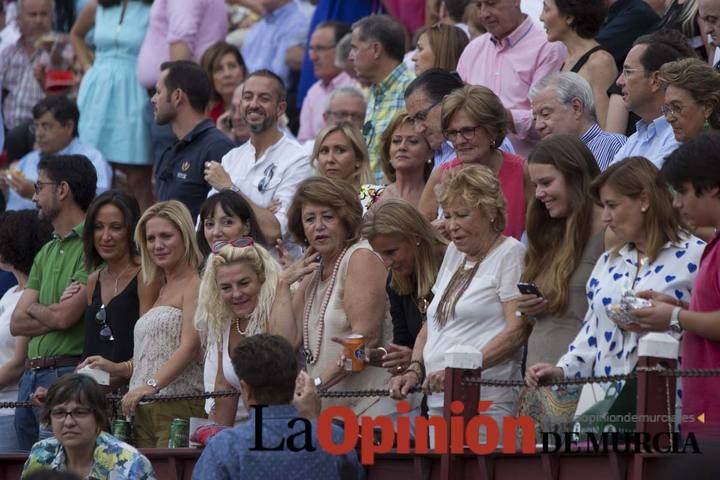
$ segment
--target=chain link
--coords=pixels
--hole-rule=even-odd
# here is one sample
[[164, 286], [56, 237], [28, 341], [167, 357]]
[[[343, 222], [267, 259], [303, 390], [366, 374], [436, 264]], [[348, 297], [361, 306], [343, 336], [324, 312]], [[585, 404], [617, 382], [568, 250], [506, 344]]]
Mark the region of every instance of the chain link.
[[[720, 376], [720, 368], [710, 369], [692, 369], [674, 370], [666, 369], [660, 366], [653, 367], [637, 367], [636, 371], [627, 374], [593, 377], [568, 378], [549, 382], [542, 386], [563, 385], [571, 385], [595, 383], [608, 383], [628, 380], [637, 378], [637, 372], [649, 372], [668, 377], [701, 377]], [[207, 392], [192, 394], [166, 395], [154, 395], [143, 397], [140, 402], [157, 402], [181, 400], [202, 400], [211, 398], [240, 396], [240, 392], [233, 390]], [[317, 393], [322, 398], [380, 397], [390, 396], [390, 389], [369, 389], [367, 390], [337, 391], [329, 390], [322, 390]], [[522, 387], [526, 385], [524, 381], [520, 380], [485, 379], [478, 376], [468, 376], [463, 379], [462, 383], [466, 385], [473, 385], [499, 387]], [[17, 401], [13, 402], [0, 402], [0, 408], [31, 408], [35, 405], [30, 401]], [[111, 394], [106, 397], [111, 402], [116, 403], [121, 401], [123, 395]], [[418, 385], [410, 389], [409, 393], [417, 393], [422, 391]]]

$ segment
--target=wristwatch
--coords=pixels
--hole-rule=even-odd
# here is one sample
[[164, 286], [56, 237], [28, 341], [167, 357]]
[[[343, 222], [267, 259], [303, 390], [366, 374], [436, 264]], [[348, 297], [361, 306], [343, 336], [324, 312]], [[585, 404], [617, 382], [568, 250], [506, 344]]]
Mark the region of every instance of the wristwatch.
[[152, 387], [154, 390], [154, 392], [156, 395], [159, 390], [157, 382], [154, 378], [151, 378], [146, 381], [146, 385]]
[[682, 308], [678, 306], [675, 306], [672, 311], [669, 328], [674, 333], [682, 333], [682, 328], [680, 324], [679, 317]]
[[314, 378], [314, 386], [318, 389], [320, 388], [323, 382], [320, 376], [318, 376]]

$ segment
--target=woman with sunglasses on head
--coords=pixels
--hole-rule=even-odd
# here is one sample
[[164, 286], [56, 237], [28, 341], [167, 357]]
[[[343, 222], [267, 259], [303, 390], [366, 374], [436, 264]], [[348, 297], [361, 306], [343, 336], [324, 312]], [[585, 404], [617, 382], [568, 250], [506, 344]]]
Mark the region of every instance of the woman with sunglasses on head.
[[435, 186], [441, 183], [444, 173], [450, 169], [461, 168], [466, 165], [483, 165], [489, 167], [497, 177], [506, 202], [506, 210], [507, 222], [503, 233], [519, 240], [525, 228], [526, 194], [526, 184], [525, 163], [522, 158], [499, 149], [505, 137], [507, 130], [506, 111], [499, 98], [489, 89], [483, 86], [466, 86], [451, 93], [443, 100], [441, 118], [442, 130], [445, 136], [453, 145], [458, 155], [455, 159], [444, 163], [432, 173], [425, 186], [418, 208], [424, 216], [445, 233], [444, 220], [438, 218], [438, 202], [435, 196]]
[[268, 248], [267, 242], [258, 224], [257, 219], [251, 207], [244, 197], [231, 190], [223, 190], [208, 197], [201, 206], [199, 217], [200, 221], [196, 233], [196, 237], [199, 249], [205, 258], [210, 254], [212, 245], [218, 242], [231, 242], [241, 237], [251, 237], [258, 244]]
[[[205, 386], [213, 391], [240, 390], [240, 384], [232, 365], [231, 353], [243, 338], [260, 333], [281, 335], [294, 345], [299, 344], [299, 331], [293, 318], [289, 289], [279, 287], [283, 281], [279, 265], [270, 255], [268, 251], [249, 237], [241, 237], [233, 241], [221, 241], [214, 243], [206, 264], [200, 287], [198, 302], [194, 323], [207, 347], [205, 375]], [[232, 426], [236, 419], [247, 418], [247, 407], [236, 397], [221, 397], [206, 403], [210, 419], [221, 425]], [[207, 368], [210, 363], [214, 368]]]
[[[110, 190], [95, 198], [88, 209], [83, 239], [86, 268], [92, 272], [88, 278], [88, 305], [85, 316], [85, 337], [83, 353], [85, 360], [78, 368], [88, 365], [108, 371], [112, 375], [114, 384], [127, 382], [130, 372], [129, 360], [133, 358], [133, 331], [138, 318], [147, 311], [157, 297], [159, 286], [158, 282], [148, 285], [140, 280], [140, 263], [137, 248], [132, 238], [140, 216], [138, 204], [134, 197], [120, 190]], [[65, 296], [73, 295], [80, 286], [73, 284], [66, 289]], [[119, 364], [125, 371], [115, 371], [107, 361]]]
[[44, 470], [68, 471], [84, 479], [95, 479], [154, 480], [156, 476], [150, 461], [135, 448], [107, 433], [110, 414], [110, 406], [102, 389], [94, 380], [85, 375], [71, 374], [59, 379], [49, 388], [41, 416], [42, 422], [51, 425], [54, 436], [36, 443], [33, 447], [22, 470], [22, 479], [36, 478], [31, 474]]

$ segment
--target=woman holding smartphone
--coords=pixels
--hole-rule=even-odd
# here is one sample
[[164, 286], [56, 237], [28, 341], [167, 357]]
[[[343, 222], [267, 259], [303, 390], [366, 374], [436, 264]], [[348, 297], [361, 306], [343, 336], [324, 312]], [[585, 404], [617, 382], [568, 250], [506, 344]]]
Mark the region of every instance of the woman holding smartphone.
[[606, 230], [601, 219], [601, 211], [587, 194], [592, 181], [600, 172], [592, 153], [579, 138], [568, 135], [556, 135], [541, 141], [529, 155], [528, 164], [529, 175], [535, 190], [535, 199], [528, 206], [527, 227], [528, 246], [525, 257], [525, 269], [521, 281], [536, 285], [536, 292], [532, 293], [520, 284], [522, 296], [518, 298], [518, 311], [534, 322], [527, 349], [527, 365], [543, 362], [555, 363], [565, 352], [579, 330], [587, 308], [585, 285], [597, 259], [604, 250]]

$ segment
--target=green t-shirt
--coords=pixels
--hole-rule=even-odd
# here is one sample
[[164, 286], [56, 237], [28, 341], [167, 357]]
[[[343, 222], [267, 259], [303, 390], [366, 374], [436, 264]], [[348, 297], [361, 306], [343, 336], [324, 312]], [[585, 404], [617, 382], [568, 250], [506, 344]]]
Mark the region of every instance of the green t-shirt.
[[[74, 281], [86, 284], [88, 275], [84, 265], [83, 244], [81, 239], [84, 222], [73, 228], [71, 232], [64, 238], [55, 237], [41, 248], [34, 260], [27, 283], [26, 288], [39, 291], [38, 303], [45, 305], [50, 305], [58, 303], [62, 294], [68, 285]], [[78, 355], [82, 355], [84, 336], [84, 319], [80, 319], [75, 325], [67, 329], [53, 331], [43, 335], [31, 337], [28, 348], [28, 358]]]

